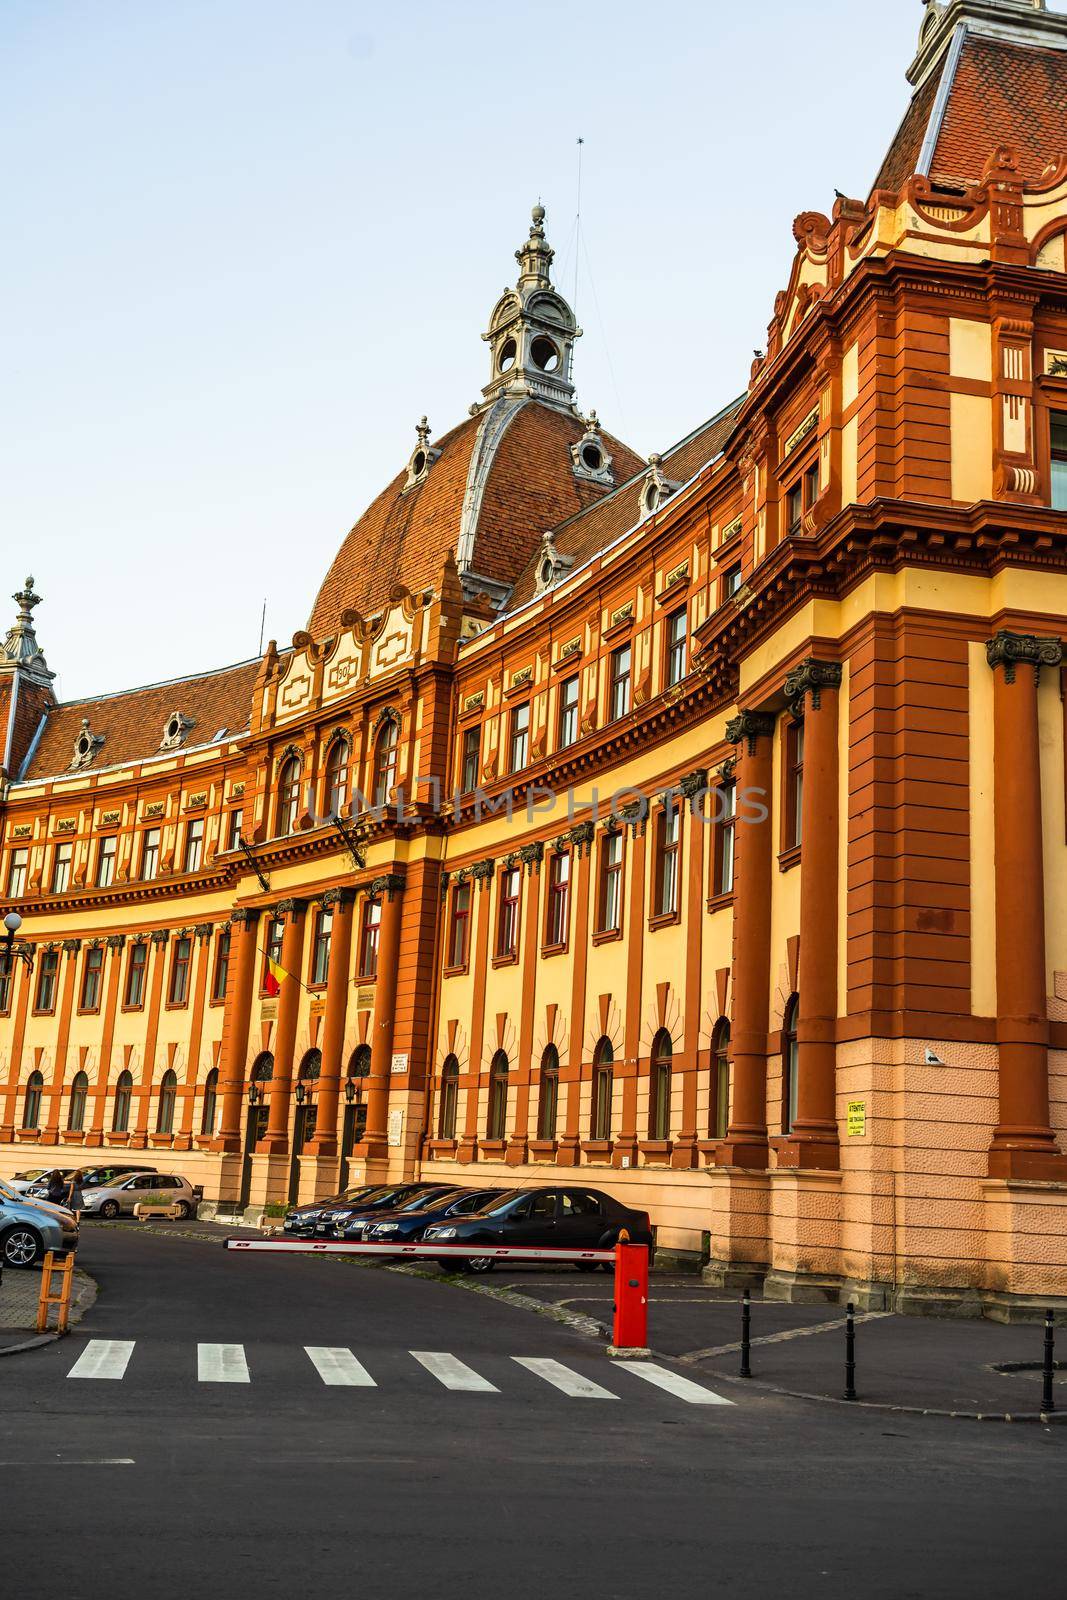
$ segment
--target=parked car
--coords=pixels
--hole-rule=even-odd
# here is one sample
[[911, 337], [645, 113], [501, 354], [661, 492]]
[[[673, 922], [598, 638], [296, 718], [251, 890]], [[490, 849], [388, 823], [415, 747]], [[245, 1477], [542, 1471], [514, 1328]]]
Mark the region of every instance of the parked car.
[[420, 1241], [428, 1225], [476, 1212], [506, 1191], [499, 1188], [473, 1190], [451, 1189], [443, 1194], [431, 1192], [417, 1197], [395, 1211], [389, 1212], [380, 1220], [369, 1220], [364, 1226], [363, 1238], [368, 1242], [391, 1243], [406, 1243]]
[[364, 1184], [325, 1198], [296, 1207], [286, 1215], [283, 1225], [283, 1233], [291, 1236], [300, 1237], [314, 1234], [316, 1224], [322, 1220], [323, 1213], [359, 1202], [365, 1202], [385, 1190], [387, 1186], [378, 1184]]
[[10, 1188], [22, 1193], [28, 1192], [32, 1187], [46, 1180], [53, 1168], [38, 1168], [15, 1174], [11, 1179], [6, 1180]]
[[46, 1251], [66, 1252], [76, 1249], [79, 1233], [78, 1225], [71, 1211], [40, 1201], [32, 1201], [7, 1183], [0, 1180], [0, 1266], [16, 1268], [30, 1267], [43, 1258]]
[[315, 1225], [314, 1234], [315, 1238], [358, 1238], [362, 1236], [362, 1223], [376, 1214], [394, 1210], [418, 1195], [431, 1191], [442, 1192], [454, 1186], [422, 1182], [410, 1182], [383, 1187], [375, 1194], [363, 1200], [324, 1210], [320, 1219]]
[[128, 1170], [109, 1181], [84, 1189], [84, 1214], [112, 1220], [120, 1214], [132, 1214], [136, 1203], [145, 1202], [151, 1195], [160, 1194], [168, 1203], [177, 1205], [181, 1218], [192, 1216], [196, 1206], [196, 1193], [187, 1180], [174, 1174], [154, 1172], [136, 1172]]
[[135, 1173], [149, 1173], [155, 1170], [151, 1165], [124, 1164], [107, 1166], [57, 1169], [53, 1168], [40, 1169], [33, 1183], [25, 1191], [36, 1198], [46, 1198], [48, 1177], [53, 1170], [59, 1170], [65, 1182], [77, 1171], [81, 1171], [83, 1192], [87, 1189], [109, 1183], [115, 1179]]
[[[598, 1190], [567, 1186], [558, 1188], [516, 1189], [505, 1193], [469, 1217], [428, 1225], [423, 1236], [425, 1243], [555, 1246], [562, 1248], [608, 1248], [616, 1243], [621, 1229], [626, 1228], [633, 1242], [646, 1244], [652, 1253], [654, 1238], [648, 1214], [625, 1206]], [[493, 1270], [493, 1257], [463, 1259], [458, 1269], [481, 1273]], [[457, 1269], [457, 1258], [442, 1257], [439, 1264], [451, 1272]], [[595, 1270], [596, 1263], [576, 1263], [579, 1270]]]

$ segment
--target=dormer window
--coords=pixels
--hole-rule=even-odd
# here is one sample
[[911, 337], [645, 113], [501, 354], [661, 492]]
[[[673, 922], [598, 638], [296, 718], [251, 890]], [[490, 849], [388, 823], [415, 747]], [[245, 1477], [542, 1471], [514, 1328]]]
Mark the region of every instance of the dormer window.
[[168, 718], [164, 726], [159, 749], [166, 750], [178, 748], [185, 743], [190, 731], [195, 725], [195, 719], [188, 717], [176, 709]]
[[417, 443], [407, 465], [407, 476], [403, 493], [425, 481], [431, 468], [440, 455], [441, 451], [429, 445], [430, 428], [425, 414], [416, 427]]
[[89, 719], [83, 717], [80, 730], [74, 742], [74, 751], [70, 766], [70, 770], [79, 770], [89, 765], [104, 742], [105, 736], [101, 734], [94, 734], [91, 729]]
[[585, 434], [570, 447], [575, 477], [582, 481], [592, 482], [608, 487], [614, 486], [615, 479], [612, 469], [612, 458], [609, 454], [600, 433], [600, 423], [594, 410], [587, 418]]
[[509, 371], [514, 366], [517, 356], [517, 346], [514, 338], [508, 338], [503, 342], [498, 355], [498, 371], [502, 373]]
[[533, 339], [530, 349], [531, 358], [535, 366], [541, 371], [550, 373], [555, 371], [559, 365], [560, 359], [560, 352], [554, 342], [546, 336], [540, 336]]
[[642, 517], [652, 514], [680, 486], [677, 481], [669, 479], [663, 471], [662, 455], [654, 453], [648, 457], [649, 471], [641, 490], [640, 511]]
[[541, 549], [537, 558], [536, 577], [537, 592], [542, 592], [561, 581], [574, 565], [574, 558], [563, 554], [556, 549], [554, 532], [548, 531], [543, 535]]

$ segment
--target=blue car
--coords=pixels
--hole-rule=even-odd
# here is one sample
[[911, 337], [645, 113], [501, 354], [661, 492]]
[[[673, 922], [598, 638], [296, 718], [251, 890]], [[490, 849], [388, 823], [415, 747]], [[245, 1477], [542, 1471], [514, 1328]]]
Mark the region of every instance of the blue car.
[[31, 1200], [0, 1179], [0, 1267], [28, 1268], [40, 1261], [48, 1250], [59, 1252], [73, 1251], [77, 1245], [79, 1233], [78, 1224], [70, 1211], [41, 1200]]

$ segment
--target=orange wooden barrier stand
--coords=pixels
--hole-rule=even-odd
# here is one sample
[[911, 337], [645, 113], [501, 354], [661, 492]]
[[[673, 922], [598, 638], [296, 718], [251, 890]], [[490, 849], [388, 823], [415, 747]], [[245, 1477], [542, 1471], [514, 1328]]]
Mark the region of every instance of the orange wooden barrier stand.
[[[54, 1251], [47, 1251], [42, 1267], [42, 1278], [37, 1320], [37, 1332], [47, 1331], [50, 1306], [56, 1305], [58, 1309], [56, 1332], [65, 1333], [69, 1326], [70, 1303], [73, 1283], [74, 1253], [68, 1253], [57, 1262]], [[59, 1277], [58, 1293], [53, 1291], [53, 1278], [57, 1273]]]

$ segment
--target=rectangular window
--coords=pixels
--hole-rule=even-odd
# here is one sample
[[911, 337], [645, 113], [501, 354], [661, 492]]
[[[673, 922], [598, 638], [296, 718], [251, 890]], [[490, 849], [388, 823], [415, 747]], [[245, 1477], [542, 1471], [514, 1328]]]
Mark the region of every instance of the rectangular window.
[[787, 724], [785, 730], [783, 774], [785, 789], [783, 840], [782, 849], [787, 850], [800, 845], [802, 833], [803, 766], [804, 754], [804, 725], [802, 721], [794, 721]]
[[374, 979], [377, 975], [381, 914], [381, 901], [365, 897], [363, 904], [359, 957], [359, 977], [366, 979]]
[[231, 944], [231, 933], [229, 928], [225, 928], [218, 936], [212, 980], [211, 997], [213, 1001], [220, 1002], [225, 1000], [228, 978]]
[[145, 830], [142, 836], [140, 871], [140, 877], [142, 881], [151, 881], [156, 877], [158, 870], [161, 833], [159, 828], [150, 828]]
[[28, 867], [28, 848], [21, 847], [11, 850], [9, 861], [7, 888], [7, 894], [10, 899], [22, 898], [26, 891], [26, 883]]
[[729, 599], [739, 592], [742, 582], [742, 566], [738, 562], [724, 573], [722, 581], [723, 600]]
[[80, 999], [80, 1010], [85, 1011], [95, 1011], [99, 1009], [104, 951], [102, 947], [92, 947], [86, 950], [84, 958]]
[[96, 879], [96, 886], [102, 888], [112, 887], [114, 881], [117, 852], [117, 836], [108, 836], [100, 839], [98, 847]]
[[619, 647], [611, 653], [610, 661], [609, 717], [613, 722], [626, 715], [631, 710], [631, 687], [632, 647], [628, 644]]
[[56, 895], [65, 893], [69, 886], [73, 847], [72, 843], [66, 842], [54, 846], [51, 882], [51, 893]]
[[558, 748], [562, 750], [573, 744], [577, 740], [579, 729], [579, 676], [575, 675], [564, 680], [560, 686], [558, 740]]
[[202, 862], [204, 834], [204, 818], [189, 820], [186, 825], [183, 858], [183, 873], [194, 873], [200, 870]]
[[42, 950], [39, 957], [38, 974], [34, 1009], [39, 1012], [53, 1012], [55, 1007], [55, 999], [59, 962], [59, 952], [55, 950]]
[[1053, 412], [1050, 419], [1051, 447], [1051, 504], [1054, 509], [1067, 510], [1067, 412]]
[[623, 838], [620, 831], [604, 835], [601, 842], [598, 905], [598, 933], [621, 932]]
[[186, 935], [178, 938], [173, 947], [168, 1003], [172, 1006], [179, 1007], [186, 1005], [188, 997], [192, 949], [192, 938]]
[[143, 1006], [145, 993], [148, 950], [148, 943], [136, 943], [129, 946], [124, 1004], [127, 1009], [138, 1009]]
[[527, 764], [528, 756], [530, 718], [530, 706], [528, 702], [512, 708], [510, 720], [509, 755], [509, 772], [514, 773], [521, 771]]
[[546, 918], [545, 945], [550, 948], [562, 948], [567, 942], [569, 927], [569, 898], [571, 859], [569, 852], [559, 851], [552, 854], [549, 859]]
[[481, 736], [481, 727], [477, 724], [465, 729], [463, 737], [461, 767], [461, 792], [471, 792], [478, 786]]
[[511, 959], [518, 956], [518, 924], [521, 877], [519, 867], [504, 868], [499, 880], [500, 890], [496, 953], [498, 959]]
[[6, 962], [0, 968], [0, 1016], [10, 1013], [12, 988], [12, 977], [11, 964]]
[[819, 468], [817, 460], [809, 466], [802, 475], [786, 492], [786, 532], [791, 537], [801, 532], [803, 514], [811, 508], [818, 496]]
[[231, 852], [239, 850], [243, 823], [243, 808], [238, 808], [227, 813], [226, 832], [226, 851]]
[[462, 969], [467, 966], [469, 954], [471, 897], [471, 885], [465, 882], [455, 885], [452, 891], [451, 902], [451, 920], [449, 940], [448, 966], [452, 969]]
[[733, 893], [734, 879], [736, 809], [736, 782], [730, 781], [721, 784], [715, 792], [716, 803], [712, 893], [716, 896]]
[[668, 687], [672, 687], [683, 681], [687, 671], [687, 651], [688, 617], [686, 608], [682, 608], [668, 617], [666, 627], [667, 650], [666, 669], [666, 682]]
[[656, 819], [656, 843], [654, 916], [659, 917], [674, 917], [678, 911], [679, 857], [681, 825], [681, 815], [679, 806], [671, 805], [663, 808]]
[[325, 985], [328, 979], [332, 933], [333, 911], [328, 908], [320, 908], [316, 915], [313, 936], [311, 981], [313, 985]]

